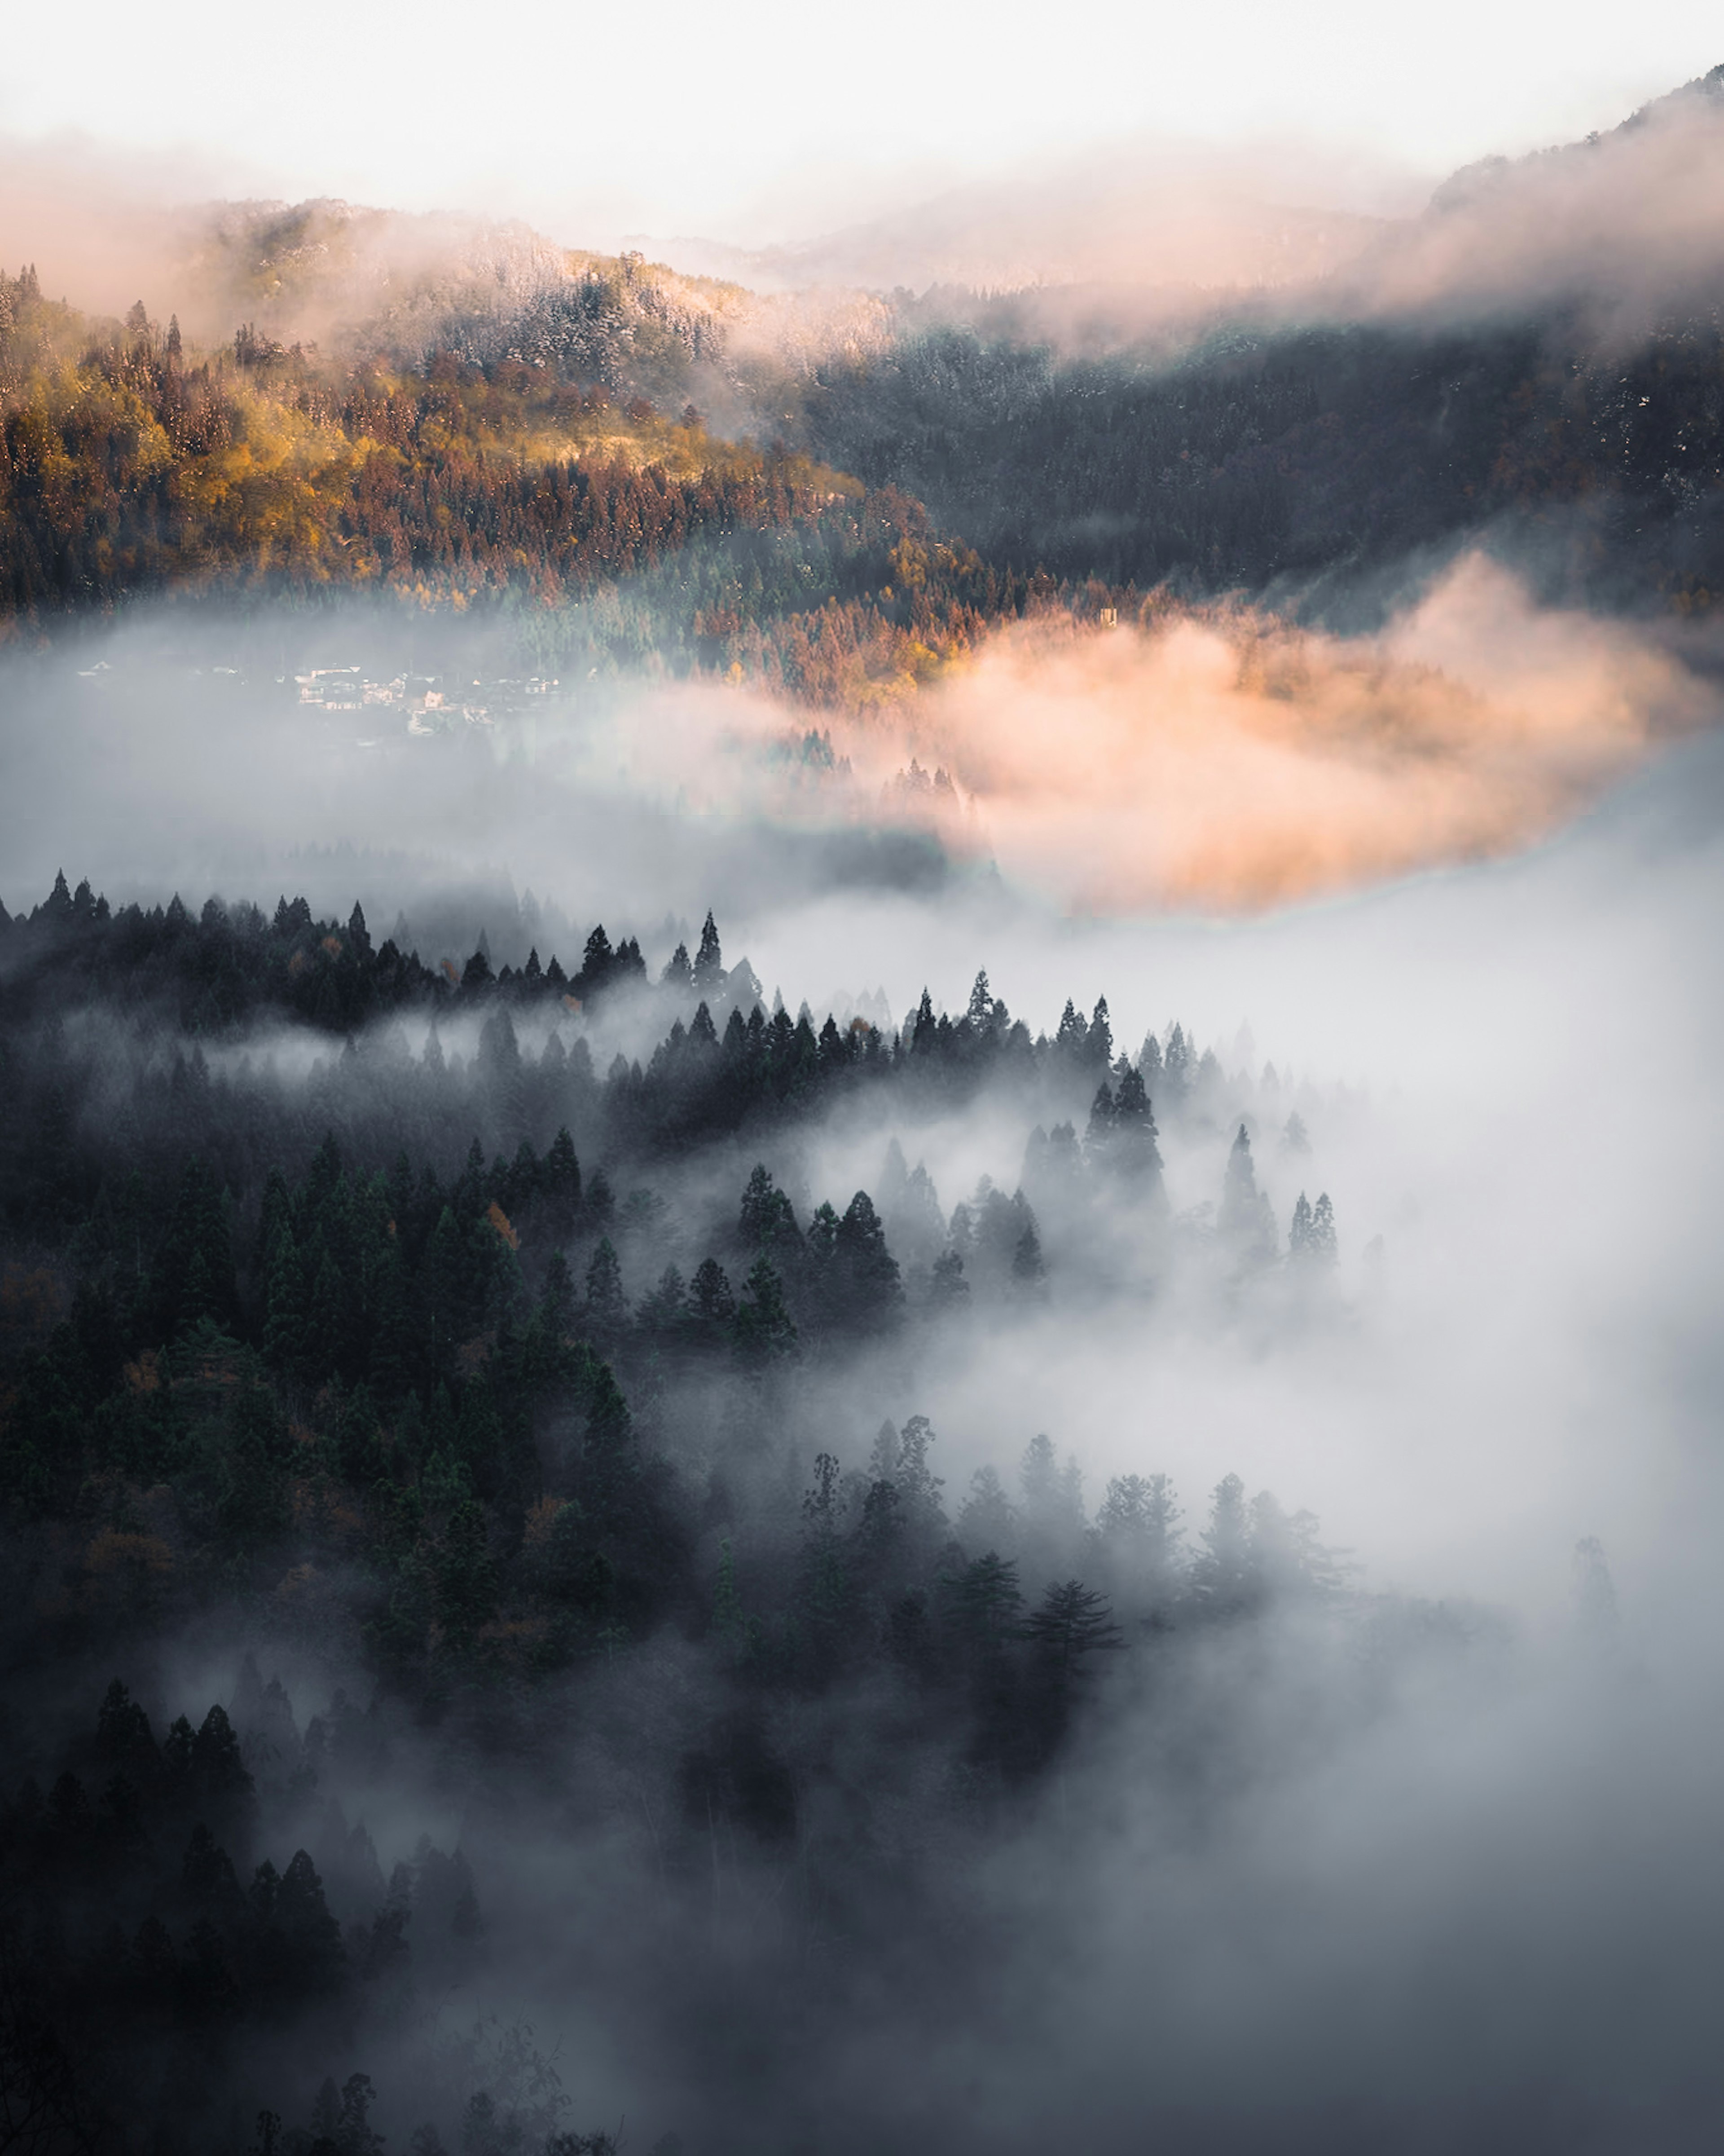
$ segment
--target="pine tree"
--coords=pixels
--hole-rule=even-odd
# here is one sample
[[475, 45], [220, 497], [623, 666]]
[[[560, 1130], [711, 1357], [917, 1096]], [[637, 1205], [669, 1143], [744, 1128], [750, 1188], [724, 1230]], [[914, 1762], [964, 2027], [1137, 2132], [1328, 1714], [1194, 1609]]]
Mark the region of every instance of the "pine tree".
[[944, 1481], [932, 1472], [927, 1454], [936, 1435], [927, 1416], [912, 1415], [900, 1432], [895, 1481], [906, 1525], [911, 1532], [931, 1543], [945, 1533], [947, 1524], [941, 1498]]
[[1019, 1480], [1029, 1517], [1039, 1527], [1056, 1517], [1059, 1507], [1057, 1456], [1051, 1439], [1044, 1432], [1032, 1439], [1020, 1461]]
[[745, 1250], [773, 1254], [793, 1260], [802, 1255], [803, 1240], [789, 1199], [776, 1184], [762, 1163], [752, 1169], [741, 1199], [738, 1229], [739, 1238]]
[[603, 1236], [593, 1254], [587, 1270], [583, 1317], [586, 1326], [598, 1338], [608, 1341], [617, 1338], [627, 1327], [630, 1311], [623, 1289], [619, 1260], [608, 1236]]
[[931, 1314], [937, 1318], [950, 1317], [968, 1307], [971, 1285], [964, 1276], [963, 1260], [957, 1250], [949, 1248], [936, 1258], [932, 1268], [928, 1306]]
[[1013, 1249], [1011, 1268], [1012, 1287], [1016, 1294], [1029, 1299], [1039, 1299], [1045, 1287], [1045, 1267], [1036, 1229], [1033, 1219], [1025, 1222]]
[[1085, 1153], [1091, 1166], [1100, 1170], [1106, 1167], [1115, 1127], [1115, 1097], [1110, 1086], [1105, 1081], [1099, 1086], [1092, 1101], [1084, 1142]]
[[733, 1325], [737, 1356], [745, 1367], [759, 1371], [798, 1355], [798, 1334], [784, 1300], [782, 1281], [764, 1251], [757, 1259], [745, 1281], [744, 1296]]
[[1319, 1268], [1331, 1268], [1337, 1263], [1338, 1250], [1331, 1202], [1326, 1193], [1321, 1193], [1312, 1212], [1306, 1250], [1311, 1263]]
[[968, 1548], [1010, 1549], [1017, 1540], [1020, 1522], [997, 1470], [989, 1465], [977, 1470], [972, 1478], [970, 1491], [959, 1512], [956, 1527], [960, 1540]]
[[1177, 1113], [1183, 1106], [1190, 1088], [1193, 1060], [1192, 1050], [1181, 1026], [1177, 1022], [1172, 1027], [1162, 1058], [1163, 1088], [1171, 1107]]
[[716, 1260], [708, 1256], [696, 1270], [688, 1290], [688, 1311], [693, 1337], [699, 1345], [712, 1348], [728, 1339], [736, 1313], [736, 1300], [726, 1272]]
[[1079, 1672], [1084, 1658], [1092, 1653], [1120, 1650], [1126, 1644], [1106, 1597], [1075, 1579], [1049, 1586], [1039, 1607], [1023, 1626], [1024, 1635], [1044, 1654], [1061, 1679], [1068, 1681]]
[[712, 911], [709, 909], [703, 924], [698, 950], [692, 970], [693, 986], [704, 997], [711, 998], [723, 987], [725, 979], [720, 936]]
[[1089, 1065], [1105, 1072], [1111, 1065], [1112, 1056], [1112, 1036], [1110, 1014], [1106, 1000], [1105, 996], [1097, 998], [1083, 1044], [1085, 1059]]
[[1200, 1538], [1203, 1547], [1193, 1570], [1193, 1589], [1202, 1603], [1219, 1614], [1233, 1614], [1247, 1608], [1258, 1598], [1260, 1582], [1253, 1556], [1251, 1527], [1243, 1483], [1237, 1475], [1229, 1474], [1212, 1492], [1210, 1519]]
[[1108, 1164], [1119, 1188], [1137, 1204], [1164, 1205], [1162, 1160], [1157, 1142], [1158, 1133], [1141, 1071], [1128, 1066], [1120, 1079], [1113, 1106]]
[[1096, 1519], [1096, 1535], [1111, 1563], [1116, 1579], [1152, 1601], [1165, 1597], [1176, 1578], [1180, 1562], [1181, 1515], [1169, 1478], [1164, 1473], [1146, 1477], [1131, 1473], [1110, 1481]]
[[942, 1582], [957, 1626], [976, 1651], [986, 1659], [998, 1656], [1017, 1632], [1023, 1601], [1016, 1562], [1003, 1558], [991, 1548], [964, 1566], [961, 1573], [945, 1578]]
[[887, 1245], [883, 1227], [866, 1192], [857, 1191], [835, 1231], [832, 1257], [834, 1301], [842, 1322], [852, 1332], [870, 1335], [889, 1329], [901, 1314], [903, 1298], [899, 1268]]
[[1276, 1241], [1273, 1214], [1265, 1195], [1258, 1190], [1249, 1136], [1242, 1122], [1231, 1148], [1225, 1173], [1222, 1199], [1216, 1217], [1217, 1231], [1236, 1265], [1250, 1270], [1274, 1261]]

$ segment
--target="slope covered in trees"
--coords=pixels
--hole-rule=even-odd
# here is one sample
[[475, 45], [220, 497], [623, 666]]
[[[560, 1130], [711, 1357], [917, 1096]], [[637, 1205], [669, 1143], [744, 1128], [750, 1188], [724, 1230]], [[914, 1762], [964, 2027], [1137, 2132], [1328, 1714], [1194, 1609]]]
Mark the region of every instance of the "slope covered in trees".
[[1167, 581], [1192, 593], [1358, 578], [1486, 531], [1570, 601], [1709, 610], [1724, 583], [1724, 343], [1709, 319], [1667, 321], [1629, 355], [1590, 349], [1577, 321], [1559, 318], [1473, 328], [1354, 325], [1281, 331], [1247, 322], [1176, 362], [1126, 355], [1069, 359], [971, 327], [937, 326], [904, 339], [886, 359], [827, 370], [808, 395], [807, 443], [875, 485], [895, 485], [919, 495], [945, 526], [1006, 563], [1146, 590]]
[[892, 490], [873, 493], [804, 457], [713, 438], [691, 405], [674, 418], [592, 381], [584, 388], [509, 356], [483, 366], [443, 350], [417, 374], [374, 361], [336, 365], [241, 326], [228, 350], [199, 355], [136, 307], [126, 326], [95, 324], [42, 297], [30, 270], [0, 288], [0, 624], [53, 624], [151, 595], [254, 609], [267, 602], [293, 610], [361, 597], [495, 627], [521, 661], [549, 666], [626, 665], [756, 679], [804, 701], [863, 705], [915, 688], [997, 620], [1053, 593], [1048, 579], [990, 570], [972, 551], [941, 543], [916, 501]]
[[[13, 1596], [1, 1634], [13, 1697], [64, 1672], [12, 1736], [0, 1824], [8, 2005], [5, 2100], [55, 2122], [43, 2147], [233, 2148], [279, 2108], [311, 2118], [280, 2146], [370, 2148], [372, 2066], [439, 1988], [471, 1983], [483, 1962], [485, 1878], [431, 1837], [385, 1875], [362, 1815], [426, 1743], [529, 1763], [542, 1701], [640, 1696], [629, 1758], [670, 1877], [698, 1871], [717, 1825], [774, 1863], [791, 1851], [826, 1925], [903, 1884], [895, 1858], [820, 1837], [839, 1728], [880, 1747], [880, 1780], [843, 1770], [857, 1816], [983, 1839], [996, 1808], [1032, 1802], [1117, 1665], [1166, 1682], [1203, 1638], [1298, 1608], [1340, 1609], [1343, 1573], [1311, 1520], [1224, 1476], [1192, 1521], [1152, 1455], [1088, 1503], [1079, 1467], [1046, 1434], [1001, 1430], [1001, 1460], [950, 1491], [929, 1418], [888, 1407], [934, 1357], [1115, 1291], [1096, 1266], [1139, 1253], [1145, 1284], [1202, 1275], [1222, 1296], [1321, 1325], [1338, 1308], [1329, 1202], [1300, 1200], [1288, 1248], [1254, 1171], [1250, 1127], [1274, 1142], [1275, 1088], [1196, 1055], [1180, 1027], [1117, 1054], [1106, 1002], [1035, 1036], [978, 981], [956, 1018], [922, 1000], [901, 1028], [765, 1009], [747, 964], [726, 968], [716, 921], [649, 973], [636, 939], [591, 930], [580, 963], [438, 968], [305, 906], [119, 909], [62, 879], [44, 902], [0, 926], [0, 1045], [9, 1103], [0, 1162], [0, 1507]], [[490, 2045], [428, 2075], [421, 2102], [475, 2148], [494, 2113], [522, 2147], [574, 2149], [567, 2096]], [[986, 1101], [1023, 1122], [1024, 1183], [943, 1207], [914, 1150], [918, 1130]], [[234, 1628], [256, 1656], [193, 1720], [162, 1705], [175, 1640]], [[798, 1192], [808, 1139], [846, 1115], [880, 1133], [872, 1189]], [[1213, 1167], [1218, 1204], [1172, 1214], [1157, 1114]], [[359, 1688], [301, 1724], [271, 1668], [283, 1654]], [[667, 1652], [687, 1664], [690, 1706], [665, 1721], [649, 1705]], [[588, 1043], [623, 1025], [652, 1047], [596, 1069]], [[275, 1046], [295, 1031], [322, 1046], [310, 1071], [279, 1069]], [[1296, 1170], [1308, 1139], [1296, 1110], [1278, 1137]], [[924, 1761], [926, 1792], [903, 1810], [906, 1757]]]
[[[418, 262], [389, 218], [316, 203], [232, 211], [206, 242], [200, 303], [233, 311], [232, 339], [202, 350], [136, 305], [125, 323], [90, 321], [43, 298], [33, 270], [0, 282], [0, 616], [36, 624], [151, 593], [323, 603], [353, 593], [496, 619], [533, 661], [742, 675], [803, 701], [865, 706], [929, 680], [995, 623], [1039, 606], [1135, 608], [1147, 593], [1320, 594], [1342, 611], [1481, 535], [1563, 601], [1706, 616], [1724, 589], [1724, 346], [1708, 310], [1680, 282], [1637, 315], [1609, 314], [1583, 261], [1506, 292], [1390, 305], [1358, 266], [1297, 300], [1218, 302], [1205, 333], [1070, 341], [1052, 330], [1053, 300], [907, 293], [768, 323], [766, 301], [639, 261], [565, 255], [521, 232], [469, 235]], [[1461, 176], [1401, 238], [1415, 252], [1445, 217], [1516, 219], [1516, 167]], [[1716, 133], [1715, 80], [1663, 102]], [[333, 311], [341, 321], [325, 350], [294, 337]], [[711, 433], [693, 398], [717, 405], [733, 440]], [[1567, 173], [1583, 145], [1546, 160]]]

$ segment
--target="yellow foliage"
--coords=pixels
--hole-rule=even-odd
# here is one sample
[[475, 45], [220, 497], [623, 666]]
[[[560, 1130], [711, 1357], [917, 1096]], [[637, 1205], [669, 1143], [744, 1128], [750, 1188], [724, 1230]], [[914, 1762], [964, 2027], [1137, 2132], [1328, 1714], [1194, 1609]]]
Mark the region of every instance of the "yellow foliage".
[[929, 561], [926, 547], [906, 537], [892, 549], [890, 557], [893, 565], [895, 585], [911, 590], [923, 588], [926, 584]]

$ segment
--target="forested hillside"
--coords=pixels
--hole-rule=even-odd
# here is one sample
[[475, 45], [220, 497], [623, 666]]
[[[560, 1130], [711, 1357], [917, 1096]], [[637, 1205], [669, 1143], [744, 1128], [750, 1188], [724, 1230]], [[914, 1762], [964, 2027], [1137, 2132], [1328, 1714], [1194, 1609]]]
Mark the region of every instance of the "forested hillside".
[[[304, 2130], [259, 2119], [257, 2147], [365, 2148], [376, 2051], [394, 2056], [428, 1997], [483, 1971], [486, 1879], [429, 1836], [386, 1878], [364, 1821], [405, 1753], [440, 1748], [455, 1787], [472, 1786], [469, 1746], [530, 1777], [546, 1702], [634, 1697], [617, 1764], [641, 1789], [670, 1876], [697, 1878], [718, 1828], [770, 1860], [800, 1846], [807, 1908], [838, 1932], [905, 1877], [888, 1845], [980, 1835], [1055, 1768], [1107, 1664], [1167, 1682], [1210, 1633], [1333, 1604], [1345, 1575], [1311, 1520], [1227, 1476], [1185, 1511], [1152, 1452], [1093, 1498], [1053, 1435], [1003, 1428], [999, 1462], [950, 1490], [927, 1416], [886, 1414], [932, 1357], [981, 1348], [995, 1329], [1184, 1279], [1231, 1305], [1321, 1327], [1342, 1312], [1332, 1208], [1313, 1186], [1281, 1221], [1256, 1179], [1253, 1132], [1288, 1184], [1309, 1178], [1316, 1097], [1198, 1051], [1179, 1026], [1120, 1053], [1105, 1001], [1035, 1035], [978, 980], [959, 1015], [921, 1003], [902, 1026], [764, 1009], [747, 963], [726, 968], [716, 922], [652, 970], [634, 937], [591, 930], [579, 961], [438, 968], [305, 906], [121, 908], [66, 882], [0, 931], [0, 1057], [9, 1106], [0, 1142], [0, 1507], [11, 1595], [3, 1634], [13, 1699], [56, 1670], [55, 1697], [4, 1732], [5, 2102], [46, 2120], [44, 2147], [242, 2148], [260, 2096], [322, 2087]], [[555, 2071], [505, 2032], [421, 2066], [418, 2111], [476, 2148], [582, 2148]], [[943, 1204], [916, 1152], [918, 1130], [985, 1108], [1022, 1128], [1023, 1182]], [[255, 1656], [193, 1719], [151, 1720], [166, 1642], [237, 1623]], [[847, 1118], [876, 1134], [872, 1189], [805, 1188], [812, 1141]], [[270, 1656], [346, 1670], [357, 1687], [301, 1728]], [[695, 1690], [668, 1720], [649, 1704], [670, 1641]], [[1163, 1130], [1209, 1183], [1169, 1202]], [[622, 1026], [652, 1046], [598, 1069], [590, 1046]], [[878, 1767], [838, 1764], [839, 1733], [879, 1749]], [[841, 1789], [860, 1840], [817, 1824]]]
[[95, 324], [40, 296], [33, 272], [0, 283], [0, 619], [36, 628], [154, 596], [231, 607], [305, 608], [362, 594], [500, 628], [521, 656], [546, 665], [619, 662], [728, 676], [735, 669], [809, 701], [864, 703], [911, 690], [994, 621], [1052, 592], [1048, 580], [992, 571], [971, 551], [940, 543], [916, 502], [891, 489], [877, 494], [802, 456], [714, 439], [692, 407], [666, 418], [639, 396], [618, 403], [602, 382], [575, 387], [511, 357], [486, 369], [444, 352], [419, 375], [368, 363], [336, 367], [241, 326], [230, 349], [200, 356], [137, 308], [126, 326]]
[[1359, 325], [1289, 331], [1243, 323], [1176, 361], [1121, 354], [1070, 360], [969, 327], [923, 330], [882, 360], [825, 370], [808, 397], [807, 444], [875, 485], [895, 485], [919, 495], [944, 526], [1005, 562], [1144, 589], [1167, 582], [1193, 594], [1327, 580], [1340, 589], [1485, 533], [1562, 600], [1706, 612], [1724, 589], [1724, 337], [1710, 318], [1668, 322], [1629, 353], [1593, 350], [1573, 318], [1472, 328]]
[[[859, 706], [913, 692], [998, 623], [1035, 607], [1135, 608], [1153, 590], [1367, 611], [1466, 542], [1483, 538], [1557, 601], [1703, 618], [1724, 586], [1724, 342], [1691, 276], [1630, 320], [1608, 311], [1619, 263], [1478, 299], [1385, 300], [1393, 253], [1458, 245], [1444, 220], [1514, 225], [1521, 167], [1465, 174], [1385, 248], [1388, 268], [1352, 268], [1296, 296], [1219, 295], [1178, 331], [1085, 337], [1075, 330], [1108, 295], [939, 293], [773, 301], [625, 257], [567, 255], [517, 228], [439, 235], [345, 205], [239, 206], [215, 218], [192, 264], [203, 314], [225, 306], [235, 319], [219, 345], [201, 349], [138, 304], [124, 323], [95, 321], [44, 299], [33, 270], [0, 283], [0, 616], [38, 627], [152, 596], [326, 606], [355, 593], [498, 623], [531, 663], [744, 675], [803, 701]], [[1711, 77], [1663, 103], [1703, 134], [1721, 126]], [[1585, 151], [1527, 161], [1539, 184]]]

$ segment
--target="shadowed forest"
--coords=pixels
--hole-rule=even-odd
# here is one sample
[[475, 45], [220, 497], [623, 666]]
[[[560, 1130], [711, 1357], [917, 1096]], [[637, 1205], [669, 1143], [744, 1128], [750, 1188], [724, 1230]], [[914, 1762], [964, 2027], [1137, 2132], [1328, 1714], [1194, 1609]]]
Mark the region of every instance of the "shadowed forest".
[[[671, 1878], [721, 1894], [721, 1844], [787, 1866], [809, 1940], [840, 1938], [874, 1895], [903, 1892], [901, 1840], [981, 1833], [1047, 1781], [1098, 1685], [1172, 1683], [1198, 1641], [1335, 1597], [1347, 1573], [1311, 1518], [1228, 1476], [1187, 1506], [1152, 1457], [1087, 1501], [1077, 1461], [1037, 1432], [950, 1491], [927, 1417], [868, 1423], [879, 1373], [1049, 1306], [1108, 1293], [1097, 1250], [1137, 1252], [1144, 1278], [1182, 1267], [1322, 1323], [1339, 1311], [1330, 1199], [1302, 1193], [1285, 1230], [1260, 1192], [1234, 1081], [1179, 1029], [1116, 1054], [1105, 1001], [1034, 1036], [977, 982], [956, 1021], [923, 1002], [901, 1027], [766, 1011], [747, 962], [727, 972], [713, 918], [650, 978], [638, 943], [593, 929], [572, 973], [553, 953], [497, 971], [475, 950], [459, 979], [305, 906], [121, 908], [64, 882], [3, 930], [6, 1421], [0, 1481], [9, 1517], [12, 1650], [66, 1671], [53, 1703], [9, 1724], [5, 1823], [7, 2102], [28, 2145], [228, 2148], [260, 2053], [311, 2109], [278, 2145], [368, 2148], [367, 2038], [398, 2046], [436, 1995], [483, 1965], [485, 1880], [428, 1837], [385, 1876], [361, 1808], [401, 1749], [535, 1774], [536, 1699], [628, 1693], [631, 1657], [673, 1649], [694, 1697], [617, 1731]], [[913, 1148], [918, 1127], [987, 1096], [1024, 1125], [1024, 1183], [942, 1205]], [[585, 2148], [546, 2065], [536, 2093], [475, 2086], [455, 2112], [463, 2147]], [[198, 1720], [151, 1721], [156, 1656], [177, 1633], [237, 1623], [253, 1646]], [[798, 1163], [804, 1127], [844, 1114], [885, 1132], [875, 1188], [794, 1201], [767, 1163]], [[1210, 1200], [1176, 1218], [1165, 1188], [1154, 1102], [1212, 1134], [1221, 1171]], [[271, 1648], [350, 1667], [363, 1690], [299, 1722]], [[619, 1009], [654, 1045], [596, 1070], [588, 1033]], [[1260, 1142], [1307, 1147], [1297, 1107], [1270, 1125], [1244, 1077]], [[269, 1029], [314, 1043], [310, 1067], [281, 1068]], [[859, 1779], [833, 1755], [861, 1744], [878, 1758]]]

